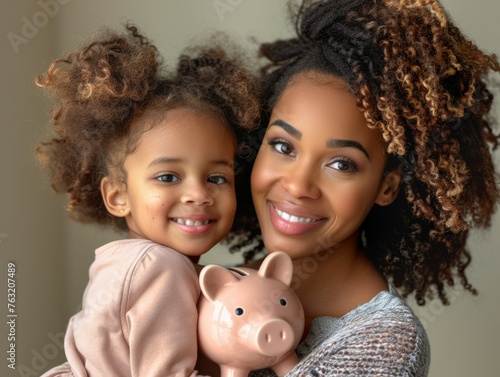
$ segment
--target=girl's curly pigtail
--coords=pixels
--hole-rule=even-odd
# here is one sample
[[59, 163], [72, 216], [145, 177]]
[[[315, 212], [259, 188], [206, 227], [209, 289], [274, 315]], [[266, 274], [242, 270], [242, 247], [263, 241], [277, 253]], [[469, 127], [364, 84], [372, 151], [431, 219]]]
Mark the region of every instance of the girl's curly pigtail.
[[62, 58], [55, 60], [44, 75], [37, 77], [35, 81], [38, 86], [49, 90], [53, 101], [52, 115], [51, 119], [55, 138], [41, 143], [36, 150], [37, 157], [51, 172], [51, 185], [55, 191], [67, 193], [70, 199], [69, 209], [73, 217], [81, 221], [95, 221], [101, 223], [113, 222], [102, 202], [100, 191], [100, 182], [103, 176], [107, 174], [111, 148], [127, 134], [128, 121], [136, 109], [144, 104], [156, 86], [162, 61], [155, 46], [139, 33], [135, 26], [129, 24], [125, 34], [104, 30], [97, 34], [93, 40]]

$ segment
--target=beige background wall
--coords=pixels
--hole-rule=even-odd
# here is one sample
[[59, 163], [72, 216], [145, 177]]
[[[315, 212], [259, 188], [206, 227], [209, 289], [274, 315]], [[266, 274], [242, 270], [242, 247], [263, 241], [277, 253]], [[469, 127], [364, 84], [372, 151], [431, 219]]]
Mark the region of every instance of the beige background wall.
[[[87, 281], [87, 269], [93, 258], [93, 249], [117, 235], [92, 226], [85, 226], [68, 221], [64, 209], [64, 198], [52, 195], [32, 156], [34, 145], [43, 135], [48, 118], [46, 100], [33, 84], [34, 75], [44, 72], [51, 60], [79, 44], [99, 26], [118, 27], [123, 20], [132, 20], [155, 42], [168, 61], [172, 61], [192, 39], [203, 35], [207, 30], [226, 30], [251, 50], [256, 44], [247, 37], [254, 36], [258, 42], [288, 36], [292, 30], [286, 22], [285, 0], [147, 0], [143, 1], [95, 0], [40, 0], [35, 1], [10, 1], [0, 14], [1, 85], [0, 166], [0, 294], [1, 298], [0, 345], [1, 355], [0, 376], [38, 376], [41, 371], [63, 360], [62, 337], [68, 319], [79, 307], [82, 292]], [[431, 302], [427, 308], [416, 308], [430, 336], [432, 351], [431, 376], [491, 376], [498, 375], [500, 294], [499, 216], [495, 217], [493, 232], [475, 232], [470, 244], [474, 257], [470, 277], [481, 293], [477, 298], [459, 291], [452, 293], [452, 305], [446, 308], [438, 302]], [[498, 42], [500, 3], [487, 0], [443, 0], [444, 4], [457, 22], [473, 40], [491, 52], [500, 53]], [[16, 307], [15, 328], [6, 323], [15, 317], [7, 317], [7, 265], [10, 261], [16, 265]], [[15, 335], [16, 371], [7, 367], [10, 344], [8, 334]], [[204, 261], [228, 261], [223, 250], [216, 249]]]

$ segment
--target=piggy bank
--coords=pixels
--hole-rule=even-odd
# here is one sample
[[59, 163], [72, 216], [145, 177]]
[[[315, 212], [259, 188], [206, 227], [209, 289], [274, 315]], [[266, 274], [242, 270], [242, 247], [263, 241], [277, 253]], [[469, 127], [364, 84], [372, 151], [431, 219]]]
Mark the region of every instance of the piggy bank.
[[284, 375], [297, 364], [298, 359], [294, 351], [300, 340], [304, 329], [304, 311], [299, 299], [290, 287], [293, 270], [292, 261], [287, 254], [278, 251], [270, 254], [265, 258], [258, 271], [250, 268], [227, 268], [217, 265], [207, 265], [202, 269], [199, 278], [202, 293], [199, 303], [198, 342], [201, 353], [220, 366], [222, 377], [247, 377], [251, 370], [271, 367], [278, 376]]

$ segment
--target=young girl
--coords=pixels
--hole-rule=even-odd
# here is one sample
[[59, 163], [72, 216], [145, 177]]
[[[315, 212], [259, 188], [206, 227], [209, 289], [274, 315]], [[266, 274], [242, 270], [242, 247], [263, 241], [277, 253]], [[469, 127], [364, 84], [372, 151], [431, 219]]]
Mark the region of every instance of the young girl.
[[[437, 296], [444, 304], [448, 303], [446, 287], [460, 284], [471, 293], [476, 294], [465, 273], [472, 257], [465, 247], [469, 230], [473, 226], [488, 227], [499, 198], [499, 191], [490, 150], [498, 145], [500, 138], [493, 132], [490, 111], [493, 97], [487, 86], [488, 73], [500, 71], [499, 61], [470, 42], [450, 20], [440, 4], [433, 0], [304, 0], [298, 12], [295, 38], [262, 45], [261, 53], [269, 61], [264, 77], [267, 112], [263, 123], [265, 132], [255, 133], [262, 142], [252, 172], [252, 192], [263, 243], [270, 253], [280, 249], [293, 257], [295, 265], [293, 285], [305, 308], [307, 336], [297, 349], [301, 362], [286, 376], [424, 376], [428, 373], [430, 354], [428, 340], [421, 324], [397, 293], [396, 287], [404, 298], [412, 293], [420, 305]], [[257, 371], [252, 376], [272, 376], [272, 370]]]
[[258, 117], [259, 109], [254, 82], [250, 74], [220, 49], [206, 49], [193, 58], [182, 56], [176, 73], [162, 76], [161, 61], [157, 49], [131, 25], [125, 35], [108, 31], [66, 57], [54, 61], [45, 76], [37, 78], [37, 85], [50, 89], [54, 100], [52, 120], [56, 137], [38, 146], [38, 156], [50, 169], [54, 191], [68, 194], [70, 212], [77, 220], [104, 224], [128, 231], [128, 238], [105, 245], [96, 250], [96, 258], [90, 269], [90, 279], [83, 298], [83, 309], [71, 318], [65, 338], [66, 363], [47, 372], [44, 376], [193, 376], [197, 354], [197, 301], [199, 294], [197, 273], [190, 258], [195, 259], [218, 243], [231, 229], [236, 208], [235, 183], [236, 149], [245, 129], [252, 127]]

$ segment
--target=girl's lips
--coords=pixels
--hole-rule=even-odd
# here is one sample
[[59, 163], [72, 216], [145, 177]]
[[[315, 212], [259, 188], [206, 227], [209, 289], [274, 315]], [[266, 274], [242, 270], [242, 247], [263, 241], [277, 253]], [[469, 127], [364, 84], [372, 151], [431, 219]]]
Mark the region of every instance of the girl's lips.
[[[308, 232], [322, 226], [325, 218], [321, 218], [304, 216], [287, 212], [285, 208], [280, 209], [270, 202], [268, 202], [268, 206], [271, 222], [278, 231], [287, 235], [300, 235]], [[292, 212], [294, 211], [290, 210], [288, 211]]]
[[201, 234], [207, 231], [212, 228], [216, 221], [205, 219], [175, 218], [171, 218], [171, 220], [178, 228], [187, 233], [192, 234]]
[[209, 220], [203, 220], [191, 219], [173, 218], [172, 220], [181, 225], [194, 226], [199, 226], [208, 224], [211, 221]]

